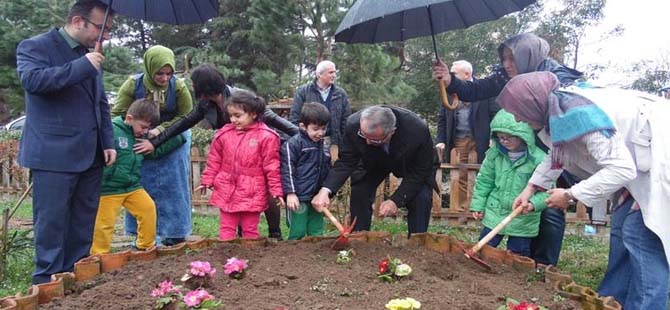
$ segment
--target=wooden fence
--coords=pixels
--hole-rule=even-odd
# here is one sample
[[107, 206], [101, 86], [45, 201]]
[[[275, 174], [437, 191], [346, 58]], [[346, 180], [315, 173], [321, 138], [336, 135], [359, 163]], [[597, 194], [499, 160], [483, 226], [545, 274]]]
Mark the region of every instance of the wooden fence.
[[[458, 210], [456, 207], [461, 195], [465, 195], [468, 203], [471, 199], [476, 175], [480, 166], [476, 164], [462, 163], [453, 160], [452, 163], [442, 163], [437, 173], [436, 178], [437, 183], [443, 190], [441, 194], [433, 193], [432, 215], [434, 219], [442, 219], [452, 224], [467, 224], [474, 220], [468, 210]], [[19, 142], [8, 140], [0, 143], [0, 160], [0, 199], [15, 199], [25, 191], [29, 184], [29, 173], [27, 169], [22, 169], [17, 165], [15, 156], [7, 154], [15, 154]], [[197, 213], [216, 214], [218, 210], [208, 205], [209, 193], [203, 195], [199, 192], [192, 192], [200, 183], [200, 177], [205, 165], [208, 148], [201, 152], [197, 147], [192, 147], [191, 152], [191, 171], [190, 186], [192, 194], [192, 207]], [[378, 187], [374, 210], [375, 217], [378, 213], [377, 206], [397, 188], [401, 181], [390, 174], [386, 181]], [[574, 212], [568, 212], [566, 216], [569, 223], [591, 223], [585, 205], [579, 204]], [[345, 187], [333, 206], [334, 211], [341, 214], [348, 210], [348, 188]], [[461, 193], [458, 189], [459, 178], [468, 175], [468, 189], [466, 193]], [[449, 200], [448, 204], [443, 201], [446, 196], [446, 188], [450, 188]], [[447, 185], [443, 180], [443, 176], [446, 172], [450, 177]]]
[[16, 158], [18, 152], [19, 140], [5, 140], [0, 143], [0, 200], [15, 199], [19, 197], [29, 186], [29, 170], [21, 168], [18, 164]]

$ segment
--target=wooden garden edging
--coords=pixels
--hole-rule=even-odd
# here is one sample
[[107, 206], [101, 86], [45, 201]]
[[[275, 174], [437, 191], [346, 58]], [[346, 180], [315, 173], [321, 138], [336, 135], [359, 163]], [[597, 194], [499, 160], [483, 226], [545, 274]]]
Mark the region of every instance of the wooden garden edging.
[[[158, 251], [158, 255], [147, 256], [143, 251], [128, 251], [92, 256], [81, 260], [75, 264], [75, 269], [73, 273], [64, 273], [52, 275], [51, 282], [40, 284], [30, 288], [27, 296], [18, 295], [0, 298], [0, 309], [37, 310], [40, 304], [45, 304], [56, 298], [64, 297], [66, 293], [72, 292], [71, 286], [78, 282], [88, 281], [103, 273], [122, 268], [128, 263], [134, 260], [152, 260], [162, 256], [171, 255], [182, 255], [187, 247], [192, 251], [201, 250], [220, 243], [237, 243], [250, 247], [265, 246], [270, 242], [267, 238], [263, 237], [258, 239], [239, 239], [223, 242], [216, 239], [204, 239], [183, 243], [170, 247], [155, 248], [150, 251]], [[486, 245], [481, 252], [483, 259], [494, 263], [507, 265], [520, 272], [529, 273], [540, 269], [544, 271], [544, 281], [551, 284], [555, 291], [561, 296], [581, 302], [583, 309], [604, 310], [618, 310], [622, 309], [621, 305], [611, 297], [605, 296], [600, 296], [590, 288], [575, 284], [570, 275], [562, 273], [556, 268], [552, 266], [537, 265], [532, 259], [517, 255], [511, 252], [491, 247]], [[400, 246], [418, 246], [443, 254], [451, 254], [462, 255], [462, 248], [467, 248], [473, 246], [448, 235], [428, 233], [414, 234], [408, 239], [400, 235], [392, 235], [387, 232], [354, 232], [348, 239], [366, 242], [385, 242]], [[337, 237], [313, 237], [304, 238], [298, 242], [320, 242], [326, 240], [333, 240]]]

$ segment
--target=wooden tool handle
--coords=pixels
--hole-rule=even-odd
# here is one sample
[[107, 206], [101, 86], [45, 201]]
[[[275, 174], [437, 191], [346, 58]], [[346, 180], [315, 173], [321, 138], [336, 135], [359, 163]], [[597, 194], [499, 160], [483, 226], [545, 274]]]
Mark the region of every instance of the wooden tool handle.
[[524, 207], [519, 207], [515, 209], [514, 208], [513, 212], [506, 217], [495, 227], [486, 235], [471, 249], [472, 253], [476, 253], [495, 236], [514, 218], [523, 211]]
[[101, 42], [96, 42], [95, 44], [94, 51], [96, 52], [104, 55], [103, 51], [102, 44]]
[[341, 234], [345, 233], [344, 232], [344, 228], [337, 219], [332, 214], [327, 208], [324, 208], [323, 211], [324, 215], [333, 223]]
[[458, 106], [459, 102], [458, 97], [453, 98], [456, 99], [451, 103], [449, 102], [447, 93], [446, 88], [447, 88], [446, 83], [443, 79], [439, 79], [441, 80], [438, 80], [438, 85], [440, 93], [440, 96], [443, 106], [449, 110], [455, 110]]

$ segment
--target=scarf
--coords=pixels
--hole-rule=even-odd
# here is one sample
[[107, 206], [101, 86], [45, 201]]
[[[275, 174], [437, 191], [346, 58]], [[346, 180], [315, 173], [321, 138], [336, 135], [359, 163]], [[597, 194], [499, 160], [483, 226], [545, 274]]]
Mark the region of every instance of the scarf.
[[497, 98], [497, 102], [502, 108], [516, 116], [519, 120], [546, 128], [550, 135], [552, 146], [551, 153], [552, 169], [558, 169], [562, 168], [563, 149], [566, 144], [576, 140], [587, 134], [594, 132], [600, 132], [608, 138], [614, 135], [616, 129], [612, 121], [603, 110], [585, 97], [571, 93], [565, 93], [558, 90], [560, 84], [556, 76], [549, 72], [534, 72], [532, 73], [522, 74], [510, 80]]
[[498, 50], [499, 57], [502, 63], [503, 48], [507, 47], [511, 50], [518, 73], [520, 74], [537, 71], [538, 66], [546, 59], [549, 57], [549, 44], [543, 39], [531, 33], [523, 33], [512, 37], [503, 42], [499, 47]]
[[[159, 45], [155, 45], [147, 50], [144, 55], [143, 61], [144, 67], [144, 74], [143, 81], [144, 85], [147, 90], [158, 91], [156, 90], [165, 91], [169, 85], [161, 86], [156, 85], [153, 80], [153, 76], [162, 68], [167, 65], [171, 67], [174, 72], [176, 66], [174, 54], [172, 50], [166, 47]], [[165, 102], [160, 100], [159, 100], [159, 102]]]

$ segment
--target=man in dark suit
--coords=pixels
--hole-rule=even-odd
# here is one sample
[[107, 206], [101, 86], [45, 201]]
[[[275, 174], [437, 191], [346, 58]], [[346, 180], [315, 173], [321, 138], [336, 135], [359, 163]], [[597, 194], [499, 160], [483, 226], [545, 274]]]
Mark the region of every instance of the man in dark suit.
[[426, 122], [413, 112], [402, 108], [387, 106], [372, 106], [350, 116], [347, 120], [340, 150], [340, 156], [331, 169], [320, 191], [312, 200], [313, 206], [319, 211], [328, 207], [330, 200], [329, 196], [333, 194], [343, 185], [347, 178], [351, 176], [352, 185], [351, 192], [351, 216], [358, 219], [354, 231], [370, 230], [373, 203], [378, 185], [391, 173], [402, 179], [401, 184], [388, 200], [383, 201], [379, 208], [380, 217], [395, 215], [399, 207], [407, 207], [408, 233], [426, 232], [429, 224], [432, 201], [431, 185], [435, 182], [436, 155]]
[[35, 244], [35, 269], [32, 282], [36, 284], [49, 281], [52, 274], [73, 270], [74, 263], [89, 254], [100, 193], [103, 165], [112, 165], [117, 155], [114, 149], [109, 107], [103, 88], [101, 70], [104, 57], [101, 53], [87, 51], [95, 46], [98, 33], [104, 31], [104, 39], [108, 39], [112, 21], [111, 15], [106, 24], [102, 25], [106, 7], [101, 3], [94, 0], [79, 0], [70, 9], [65, 26], [22, 41], [17, 47], [17, 71], [26, 96], [26, 120], [19, 151], [19, 162], [23, 166], [31, 169], [33, 177], [33, 212]]
[[[460, 163], [468, 163], [468, 156], [471, 151], [475, 151], [477, 155], [477, 163], [481, 164], [489, 147], [490, 135], [490, 122], [500, 109], [493, 99], [484, 99], [479, 101], [471, 102], [461, 101], [455, 110], [451, 110], [441, 107], [438, 117], [438, 129], [436, 149], [444, 154], [447, 162], [451, 162], [451, 150], [456, 149], [459, 153]], [[459, 60], [452, 64], [451, 70], [458, 79], [466, 81], [474, 81], [472, 64], [464, 60]], [[458, 189], [451, 189], [461, 191], [459, 206], [453, 206], [463, 211], [469, 210], [469, 203], [466, 199], [468, 182], [467, 175], [462, 175], [460, 180]]]

